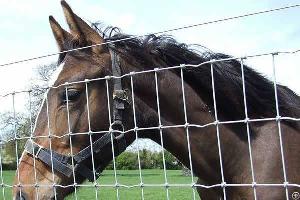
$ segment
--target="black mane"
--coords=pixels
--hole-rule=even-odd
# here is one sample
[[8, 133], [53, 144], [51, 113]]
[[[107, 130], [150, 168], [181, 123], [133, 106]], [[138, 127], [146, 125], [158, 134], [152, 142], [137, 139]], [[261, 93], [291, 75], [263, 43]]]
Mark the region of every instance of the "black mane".
[[[132, 58], [142, 67], [146, 68], [174, 66], [182, 64], [198, 64], [215, 59], [215, 60], [222, 59], [231, 58], [231, 56], [225, 54], [215, 53], [198, 45], [189, 46], [183, 43], [179, 43], [173, 38], [169, 36], [162, 36], [150, 35], [143, 37], [137, 37], [127, 40], [122, 39], [133, 36], [119, 33], [117, 28], [108, 28], [104, 31], [98, 31], [102, 34], [106, 41], [110, 41], [123, 40], [118, 42], [114, 43], [116, 51], [119, 51], [123, 57]], [[224, 121], [233, 120], [241, 120], [245, 119], [245, 113], [241, 69], [241, 63], [235, 59], [228, 60], [214, 63], [214, 78], [218, 116], [220, 120]], [[277, 116], [273, 81], [272, 82], [246, 65], [244, 65], [244, 71], [248, 117], [251, 118], [274, 118]], [[184, 79], [202, 98], [212, 111], [214, 110], [213, 98], [211, 80], [211, 69], [209, 63], [197, 68], [191, 68], [187, 67], [184, 71]], [[299, 118], [300, 114], [300, 99], [298, 95], [285, 86], [277, 84], [277, 89], [279, 112], [279, 116]], [[236, 131], [241, 132], [241, 128], [234, 125], [230, 126]], [[285, 122], [293, 127], [298, 125], [290, 121]], [[180, 71], [174, 71], [180, 76]], [[200, 46], [203, 51], [198, 51]]]

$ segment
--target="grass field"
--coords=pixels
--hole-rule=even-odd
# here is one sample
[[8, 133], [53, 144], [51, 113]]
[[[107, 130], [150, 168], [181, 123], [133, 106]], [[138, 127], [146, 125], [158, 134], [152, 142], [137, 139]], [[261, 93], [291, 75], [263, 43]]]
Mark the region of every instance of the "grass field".
[[[109, 187], [101, 187], [96, 191], [94, 187], [81, 187], [77, 192], [77, 200], [89, 200], [96, 199], [96, 195], [98, 195], [98, 199], [106, 199], [110, 200], [117, 199], [117, 193], [115, 188]], [[117, 178], [119, 184], [130, 185], [136, 185], [140, 183], [139, 172], [138, 170], [118, 170]], [[193, 199], [193, 192], [191, 187], [169, 187], [169, 195], [170, 199], [175, 200], [188, 200]], [[164, 184], [164, 175], [163, 170], [142, 170], [142, 176], [144, 184]], [[165, 187], [144, 187], [144, 200], [155, 200], [166, 199], [166, 191]], [[137, 200], [141, 199], [141, 187], [128, 188], [120, 187], [119, 192], [119, 199], [124, 200]], [[168, 183], [173, 184], [191, 184], [191, 177], [182, 176], [180, 170], [168, 170], [167, 175]], [[98, 184], [114, 184], [115, 180], [113, 171], [107, 170], [102, 173], [104, 174], [98, 179]], [[4, 182], [11, 185], [15, 172], [16, 171], [4, 171], [3, 176]], [[5, 188], [3, 198], [3, 191], [0, 190], [0, 199], [12, 200], [11, 192], [11, 188]], [[74, 195], [70, 195], [67, 200], [75, 199]], [[197, 192], [196, 194], [196, 199], [199, 199]]]

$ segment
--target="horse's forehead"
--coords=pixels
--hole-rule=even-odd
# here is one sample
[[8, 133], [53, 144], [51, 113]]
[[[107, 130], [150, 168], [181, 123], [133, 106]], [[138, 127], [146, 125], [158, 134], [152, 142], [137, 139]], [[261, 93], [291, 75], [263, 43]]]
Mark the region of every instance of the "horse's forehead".
[[53, 73], [52, 76], [51, 76], [49, 81], [48, 84], [50, 87], [54, 85], [54, 84], [58, 78], [60, 74], [63, 69], [65, 62], [60, 63], [59, 65]]
[[71, 67], [65, 67], [69, 65], [65, 63], [67, 62], [63, 62], [61, 63], [60, 63], [56, 70], [53, 73], [50, 79], [49, 84], [50, 87], [54, 86], [58, 86], [59, 84], [63, 84], [65, 82], [71, 82], [71, 78], [76, 78], [74, 77], [78, 74], [74, 72], [76, 69], [72, 67], [72, 69], [74, 73], [71, 73], [70, 70]]
[[72, 57], [68, 57], [65, 61], [60, 64], [57, 69], [53, 74], [53, 75], [52, 79], [51, 77], [52, 85], [49, 84], [50, 86], [62, 84], [66, 82], [80, 81], [85, 79], [88, 78], [95, 78], [94, 76], [100, 75], [101, 69], [100, 65], [91, 58], [90, 57], [80, 58]]
[[67, 82], [71, 83], [75, 81], [79, 81], [83, 79], [87, 76], [87, 68], [84, 68], [84, 66], [69, 66], [65, 64], [67, 63], [62, 63], [58, 70], [58, 74], [55, 75], [57, 76], [52, 78], [56, 79], [54, 81], [54, 86]]

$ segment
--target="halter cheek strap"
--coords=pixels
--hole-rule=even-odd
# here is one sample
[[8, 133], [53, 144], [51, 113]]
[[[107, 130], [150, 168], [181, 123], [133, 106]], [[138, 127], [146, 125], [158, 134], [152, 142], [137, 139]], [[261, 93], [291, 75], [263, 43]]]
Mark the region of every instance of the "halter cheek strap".
[[[111, 145], [114, 144], [114, 155], [117, 156], [125, 150], [127, 146], [124, 134], [123, 115], [125, 108], [125, 104], [130, 104], [129, 98], [127, 94], [127, 90], [123, 90], [121, 78], [114, 78], [113, 103], [113, 116], [110, 131], [88, 146], [83, 149], [75, 155], [73, 156], [73, 160], [74, 168], [72, 162], [72, 157], [68, 155], [64, 155], [56, 152], [52, 150], [46, 148], [39, 145], [30, 139], [26, 142], [25, 147], [25, 151], [29, 154], [38, 159], [56, 172], [64, 175], [70, 178], [73, 174], [73, 170], [75, 174], [79, 174], [90, 181], [94, 181], [94, 176], [98, 178], [100, 174], [98, 172], [102, 171], [106, 166], [108, 161], [103, 156], [108, 151], [112, 151]], [[116, 52], [109, 48], [110, 56], [111, 54], [112, 69], [112, 73], [114, 77], [121, 77], [122, 74], [120, 64], [120, 60]], [[92, 153], [94, 157], [99, 156], [96, 161], [100, 163], [98, 166], [95, 166], [95, 173], [93, 170], [86, 166], [86, 161], [92, 159]]]
[[[100, 175], [98, 172], [104, 169], [107, 161], [102, 159], [102, 154], [108, 153], [103, 150], [111, 149], [111, 133], [107, 133], [91, 144], [93, 147], [91, 151], [91, 145], [87, 146], [75, 155], [73, 157], [74, 169], [72, 163], [72, 157], [70, 156], [61, 154], [49, 149], [43, 147], [39, 145], [32, 140], [28, 140], [25, 145], [25, 151], [37, 159], [41, 161], [51, 169], [53, 168], [54, 171], [64, 175], [70, 178], [73, 174], [73, 169], [75, 174], [79, 174], [86, 178], [90, 181], [94, 181], [94, 170], [86, 166], [86, 161], [92, 159], [92, 152], [94, 156], [99, 156], [99, 165], [95, 167], [95, 176], [96, 180]], [[123, 152], [126, 148], [126, 143], [120, 142], [126, 140], [123, 138], [116, 138], [113, 133], [114, 149], [114, 155], [117, 156]], [[109, 146], [110, 148], [105, 148]]]

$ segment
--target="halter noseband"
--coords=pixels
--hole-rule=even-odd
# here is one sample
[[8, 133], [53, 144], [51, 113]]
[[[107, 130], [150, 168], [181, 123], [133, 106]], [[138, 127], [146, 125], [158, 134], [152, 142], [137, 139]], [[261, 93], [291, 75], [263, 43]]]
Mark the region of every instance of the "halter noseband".
[[[110, 131], [95, 141], [90, 145], [86, 147], [79, 152], [73, 156], [74, 168], [72, 164], [72, 156], [66, 155], [61, 154], [54, 151], [41, 146], [30, 139], [26, 142], [24, 151], [43, 162], [46, 165], [51, 168], [56, 172], [58, 172], [70, 178], [73, 174], [73, 172], [82, 176], [86, 178], [90, 181], [94, 181], [94, 176], [98, 178], [100, 174], [98, 172], [102, 171], [108, 163], [104, 160], [103, 156], [99, 158], [101, 163], [97, 167], [97, 169], [95, 165], [95, 171], [86, 166], [84, 162], [87, 160], [92, 158], [92, 153], [94, 156], [99, 154], [104, 155], [105, 152], [103, 152], [107, 147], [112, 145], [112, 139], [114, 146], [114, 155], [117, 156], [123, 152], [127, 148], [126, 141], [124, 136], [123, 113], [125, 109], [125, 104], [130, 104], [129, 98], [125, 89], [123, 89], [122, 84], [121, 78], [114, 78], [113, 99], [113, 116], [112, 123], [110, 127]], [[122, 75], [119, 56], [117, 55], [115, 51], [110, 48], [108, 48], [111, 56], [112, 68], [112, 73], [114, 77], [119, 77]], [[110, 149], [112, 152], [112, 148], [107, 148]]]

